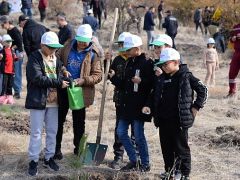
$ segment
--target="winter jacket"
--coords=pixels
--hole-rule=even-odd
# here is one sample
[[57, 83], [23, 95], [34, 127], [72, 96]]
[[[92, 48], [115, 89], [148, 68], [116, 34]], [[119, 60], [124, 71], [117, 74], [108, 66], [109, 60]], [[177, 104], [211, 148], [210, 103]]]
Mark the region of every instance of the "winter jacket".
[[28, 9], [32, 8], [32, 0], [21, 0], [22, 4], [22, 9]]
[[146, 15], [145, 13], [144, 21], [144, 25], [143, 30], [149, 31], [153, 31], [154, 29], [155, 24], [153, 14], [151, 11], [147, 11]]
[[[95, 46], [91, 45], [90, 44], [91, 48], [90, 49], [87, 53], [81, 65], [81, 72], [80, 77], [84, 79], [85, 81], [82, 87], [83, 89], [84, 104], [87, 107], [93, 104], [95, 93], [95, 84], [99, 83], [102, 79], [102, 75], [101, 62], [98, 54], [98, 50]], [[69, 42], [62, 48], [57, 52], [57, 56], [63, 63], [65, 67], [67, 67], [69, 54], [72, 48], [72, 46], [76, 45], [76, 40], [72, 40], [74, 41]], [[93, 52], [93, 57], [92, 55]], [[94, 57], [93, 59], [91, 58]]]
[[[101, 12], [105, 9], [105, 5], [103, 0], [91, 0], [90, 7], [90, 9], [93, 9], [93, 12], [96, 13], [99, 11]], [[98, 7], [97, 5], [98, 2]]]
[[[179, 114], [179, 121], [181, 127], [184, 128], [189, 128], [193, 125], [194, 119], [193, 112], [192, 114], [191, 108], [193, 107], [197, 109], [203, 108], [203, 107], [206, 102], [208, 95], [208, 91], [206, 86], [202, 84], [200, 80], [193, 76], [191, 72], [190, 73], [186, 65], [180, 65], [179, 74], [179, 82], [178, 99], [176, 99], [176, 100], [178, 104], [178, 112], [174, 112]], [[157, 127], [159, 127], [161, 123], [161, 119], [159, 119], [159, 113], [161, 113], [161, 109], [159, 109], [159, 105], [162, 95], [163, 91], [163, 87], [166, 76], [166, 74], [164, 73], [158, 77], [156, 83], [155, 81], [154, 90], [152, 93], [152, 99], [150, 98], [153, 102], [149, 101], [147, 102], [150, 104], [146, 105], [151, 107], [151, 102], [152, 104], [152, 109], [154, 117], [154, 122]], [[194, 99], [194, 90], [197, 94], [195, 101]]]
[[99, 27], [98, 20], [94, 17], [90, 15], [88, 15], [83, 18], [83, 23], [81, 24], [89, 24], [94, 32], [96, 32]]
[[204, 13], [202, 19], [204, 26], [209, 26], [210, 25], [212, 20], [211, 19], [211, 12], [208, 10], [204, 10]]
[[48, 6], [48, 0], [39, 0], [39, 3], [38, 8], [41, 9], [46, 9]]
[[226, 49], [226, 46], [225, 39], [224, 35], [219, 32], [218, 32], [214, 34], [213, 37], [215, 41], [216, 50], [221, 53], [224, 53]]
[[7, 34], [9, 34], [13, 40], [12, 45], [12, 46], [16, 45], [17, 48], [15, 49], [19, 51], [19, 52], [23, 52], [23, 41], [21, 33], [18, 29], [19, 28], [15, 27], [10, 30], [7, 30]]
[[30, 54], [36, 50], [40, 49], [41, 38], [43, 34], [47, 31], [48, 31], [48, 29], [42, 25], [41, 25], [37, 23], [33, 20], [32, 19], [28, 19], [26, 23], [23, 28], [23, 33], [22, 33], [24, 48], [28, 57], [29, 57]]
[[61, 88], [63, 76], [61, 75], [62, 63], [62, 62], [57, 59], [56, 70], [56, 71], [58, 78], [56, 79], [52, 79], [46, 76], [45, 69], [42, 56], [40, 52], [38, 50], [34, 52], [29, 56], [29, 57], [26, 68], [27, 84], [27, 95], [25, 104], [25, 108], [30, 109], [35, 109], [42, 110], [46, 108], [47, 94], [48, 87], [49, 88]]
[[[119, 105], [119, 118], [122, 119], [131, 121], [135, 120], [146, 121], [151, 121], [151, 117], [150, 115], [146, 115], [142, 113], [142, 109], [144, 106], [151, 91], [153, 86], [154, 78], [153, 64], [151, 60], [146, 60], [145, 54], [141, 54], [140, 56], [133, 58], [129, 58], [125, 66], [123, 79], [115, 74], [110, 80], [114, 86], [124, 93], [123, 94], [121, 101]], [[141, 81], [139, 85], [138, 83], [138, 89], [136, 93], [134, 90], [134, 83], [132, 82], [132, 78], [136, 75], [136, 70], [140, 70], [140, 75]]]
[[64, 45], [66, 42], [72, 40], [74, 37], [75, 33], [72, 27], [68, 24], [62, 27], [59, 27], [58, 38], [59, 36], [59, 43]]
[[177, 33], [178, 26], [178, 22], [176, 18], [174, 16], [170, 15], [166, 17], [165, 16], [165, 21], [162, 26], [164, 28], [166, 28], [166, 34], [168, 34], [170, 36], [176, 35]]
[[197, 9], [194, 14], [194, 23], [201, 23], [202, 21], [202, 15], [200, 10], [198, 9]]
[[[6, 58], [5, 47], [3, 47], [3, 48], [0, 52], [0, 54], [4, 55], [3, 56], [1, 61], [0, 59], [0, 74], [4, 74], [6, 69]], [[18, 60], [14, 51], [12, 50], [11, 50], [13, 62], [12, 64], [12, 68], [10, 65], [10, 67], [13, 71], [13, 75], [14, 73], [14, 62]]]

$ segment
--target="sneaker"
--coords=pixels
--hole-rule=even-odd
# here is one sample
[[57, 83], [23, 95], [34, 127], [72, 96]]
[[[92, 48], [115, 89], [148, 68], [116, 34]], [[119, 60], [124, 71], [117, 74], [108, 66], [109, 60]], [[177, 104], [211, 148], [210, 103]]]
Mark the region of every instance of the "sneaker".
[[0, 96], [0, 104], [7, 104], [7, 102], [8, 100], [6, 95], [2, 95], [4, 96]]
[[14, 96], [12, 96], [16, 99], [20, 99], [21, 98], [20, 93], [14, 93]]
[[190, 180], [190, 177], [188, 176], [184, 176], [184, 174], [181, 178], [181, 180]]
[[121, 169], [122, 159], [123, 158], [120, 158], [116, 159], [118, 158], [114, 159], [110, 164], [109, 167], [116, 170], [120, 170]]
[[38, 168], [37, 170], [38, 162], [36, 162], [32, 160], [29, 164], [28, 174], [31, 176], [36, 176], [38, 173]]
[[63, 159], [63, 155], [61, 151], [62, 150], [57, 150], [54, 155], [53, 159], [58, 160], [59, 160]]
[[43, 166], [51, 170], [55, 171], [59, 171], [59, 167], [55, 162], [53, 159], [54, 158], [51, 158], [47, 161], [45, 158]]
[[134, 163], [130, 161], [131, 162], [126, 163], [128, 164], [126, 165], [119, 170], [121, 171], [127, 172], [130, 171], [135, 171], [137, 168], [137, 163]]
[[225, 99], [230, 98], [232, 98], [236, 96], [236, 93], [229, 93], [228, 95], [224, 97]]
[[143, 172], [149, 172], [151, 170], [150, 165], [141, 165], [140, 167], [140, 171]]
[[160, 175], [161, 180], [174, 180], [174, 175], [169, 173], [170, 172], [165, 172], [161, 174]]
[[14, 104], [14, 100], [12, 95], [7, 95], [7, 104], [12, 104], [10, 105]]
[[175, 180], [181, 180], [181, 175], [182, 177], [181, 172], [180, 170], [175, 170], [175, 174], [174, 172], [175, 175], [174, 176]]

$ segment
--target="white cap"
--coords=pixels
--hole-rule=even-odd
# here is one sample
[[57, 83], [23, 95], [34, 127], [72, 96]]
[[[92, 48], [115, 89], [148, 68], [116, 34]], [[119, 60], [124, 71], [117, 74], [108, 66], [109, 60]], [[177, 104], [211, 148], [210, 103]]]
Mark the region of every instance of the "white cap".
[[118, 50], [120, 51], [120, 52], [129, 50], [130, 49], [135, 47], [139, 47], [143, 44], [142, 41], [141, 37], [140, 37], [136, 35], [131, 34], [130, 36], [126, 37], [124, 41], [123, 48]]
[[172, 47], [173, 46], [173, 42], [171, 37], [166, 34], [160, 34], [156, 36], [157, 37], [153, 39], [155, 40], [151, 43], [151, 45], [162, 46], [165, 44], [166, 44]]
[[209, 38], [208, 41], [207, 45], [208, 44], [215, 44], [215, 40], [213, 38]]
[[162, 50], [160, 56], [160, 61], [155, 65], [160, 64], [160, 65], [163, 64], [168, 61], [175, 60], [180, 60], [180, 56], [179, 52], [172, 48], [166, 48]]
[[124, 42], [125, 38], [131, 35], [131, 33], [127, 32], [122, 32], [119, 36], [117, 41], [116, 42], [116, 43], [123, 42]]
[[93, 14], [93, 10], [92, 9], [88, 9], [87, 12], [87, 14]]
[[50, 32], [46, 32], [42, 35], [41, 40], [41, 44], [43, 44], [49, 46], [53, 48], [60, 48], [64, 46], [59, 43], [59, 39], [56, 33], [49, 31]]
[[11, 35], [6, 34], [4, 36], [3, 34], [2, 41], [4, 42], [9, 41], [13, 41], [11, 37], [9, 36]]
[[91, 26], [88, 24], [82, 24], [84, 25], [80, 25], [77, 30], [77, 34], [75, 38], [77, 41], [84, 42], [91, 42], [93, 32]]

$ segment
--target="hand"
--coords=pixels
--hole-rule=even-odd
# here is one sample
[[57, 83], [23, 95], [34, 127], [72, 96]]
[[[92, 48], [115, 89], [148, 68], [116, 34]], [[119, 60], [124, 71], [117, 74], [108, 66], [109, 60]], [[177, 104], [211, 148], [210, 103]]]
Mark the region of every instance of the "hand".
[[65, 78], [66, 76], [68, 79], [71, 75], [71, 73], [65, 70], [64, 72], [63, 70], [63, 74]]
[[151, 113], [151, 109], [148, 107], [143, 107], [142, 109], [142, 113], [144, 114], [148, 114], [147, 115]]
[[0, 54], [0, 60], [2, 60], [3, 56], [3, 54]]
[[110, 79], [115, 75], [115, 71], [111, 69], [109, 75]]
[[74, 81], [76, 85], [81, 86], [84, 84], [85, 80], [82, 78], [77, 78], [79, 79], [75, 79]]
[[69, 86], [69, 82], [65, 81], [62, 81], [62, 88], [67, 88]]
[[137, 76], [135, 76], [132, 78], [132, 82], [135, 83], [140, 84], [141, 80], [141, 78]]
[[191, 108], [194, 118], [195, 118], [197, 114], [198, 110], [196, 108], [192, 107], [192, 110]]
[[161, 69], [162, 68], [156, 67], [154, 68], [155, 72], [155, 75], [159, 77], [163, 72]]
[[237, 37], [238, 36], [233, 36], [232, 39], [232, 41], [236, 41]]

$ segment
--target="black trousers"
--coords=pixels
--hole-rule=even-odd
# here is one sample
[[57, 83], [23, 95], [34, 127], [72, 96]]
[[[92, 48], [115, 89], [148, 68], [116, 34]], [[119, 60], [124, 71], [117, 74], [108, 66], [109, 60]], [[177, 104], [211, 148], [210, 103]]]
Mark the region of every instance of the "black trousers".
[[[115, 140], [113, 145], [114, 153], [114, 160], [123, 159], [124, 149], [124, 147], [119, 138], [118, 139], [117, 130], [118, 126], [120, 117], [120, 111], [118, 107], [116, 107], [116, 118], [115, 133]], [[131, 125], [131, 139], [136, 149], [137, 149], [135, 141], [134, 131], [133, 129], [133, 125]]]
[[195, 22], [196, 28], [196, 32], [198, 29], [199, 26], [203, 35], [203, 27], [201, 22]]
[[43, 22], [45, 20], [46, 16], [46, 9], [43, 9], [39, 8], [40, 16], [40, 21]]
[[186, 176], [189, 176], [191, 169], [191, 157], [190, 148], [188, 144], [188, 129], [181, 129], [179, 126], [171, 124], [161, 124], [159, 130], [160, 140], [162, 151], [164, 161], [165, 165], [165, 170], [169, 172], [171, 170], [175, 167], [180, 169], [182, 174]]
[[[60, 90], [59, 95], [59, 101], [58, 120], [58, 131], [56, 137], [56, 152], [60, 150], [61, 149], [61, 145], [63, 133], [64, 122], [66, 121], [66, 117], [69, 109], [69, 105], [68, 100], [67, 91], [65, 88], [64, 90]], [[85, 131], [85, 120], [86, 112], [84, 107], [83, 109], [77, 110], [72, 110], [73, 127], [73, 131], [74, 135], [73, 143], [75, 147], [74, 152], [77, 153], [78, 153], [78, 149], [79, 147], [80, 141]]]
[[173, 34], [168, 34], [171, 38], [173, 42], [173, 44], [172, 48], [176, 49], [175, 42], [175, 40], [176, 34], [172, 35]]
[[102, 14], [102, 10], [101, 12], [98, 8], [97, 10], [92, 13], [94, 13], [94, 17], [97, 18], [98, 18], [99, 24], [99, 30], [101, 27], [101, 22]]
[[1, 96], [6, 95], [12, 95], [12, 90], [13, 86], [14, 76], [13, 74], [9, 74], [5, 73], [3, 74], [2, 89]]

